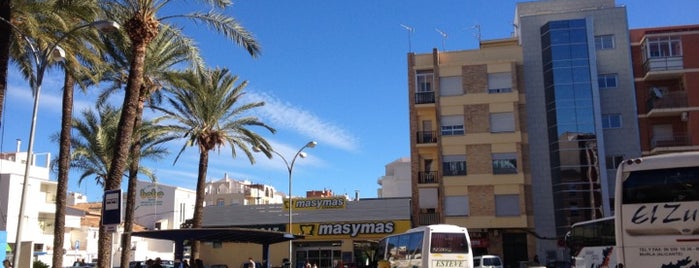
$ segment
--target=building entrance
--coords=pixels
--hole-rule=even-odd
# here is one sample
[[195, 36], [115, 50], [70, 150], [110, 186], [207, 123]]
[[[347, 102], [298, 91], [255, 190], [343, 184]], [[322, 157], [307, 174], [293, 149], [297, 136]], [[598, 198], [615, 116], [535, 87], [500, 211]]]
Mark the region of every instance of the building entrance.
[[311, 265], [311, 268], [335, 268], [334, 266], [342, 261], [341, 248], [341, 244], [340, 240], [335, 242], [299, 243], [295, 249], [294, 248], [295, 256], [294, 262], [296, 263], [296, 267], [304, 267], [307, 263]]

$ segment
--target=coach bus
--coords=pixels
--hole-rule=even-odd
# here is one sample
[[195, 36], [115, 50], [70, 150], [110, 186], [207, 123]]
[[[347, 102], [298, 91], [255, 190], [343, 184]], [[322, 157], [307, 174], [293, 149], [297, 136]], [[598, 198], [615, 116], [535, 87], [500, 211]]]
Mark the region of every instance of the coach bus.
[[473, 268], [473, 254], [471, 248], [470, 238], [468, 233], [467, 228], [454, 225], [442, 224], [417, 227], [409, 230], [404, 233], [388, 236], [379, 241], [377, 253], [377, 257], [379, 261], [379, 267], [402, 268]]
[[616, 252], [616, 243], [615, 234], [614, 217], [606, 217], [604, 218], [581, 222], [573, 224], [566, 236], [566, 244], [570, 251], [572, 267], [581, 268], [587, 268], [591, 267], [600, 268], [612, 268], [617, 266]]
[[699, 267], [699, 152], [685, 152], [683, 153], [671, 153], [626, 160], [619, 165], [617, 172], [615, 195], [615, 232], [618, 251], [617, 260], [621, 267]]

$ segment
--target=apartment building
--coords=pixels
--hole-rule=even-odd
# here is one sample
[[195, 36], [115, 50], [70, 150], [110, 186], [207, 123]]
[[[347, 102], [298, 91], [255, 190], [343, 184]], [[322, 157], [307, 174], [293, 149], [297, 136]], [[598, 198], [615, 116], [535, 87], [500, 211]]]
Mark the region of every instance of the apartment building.
[[[562, 238], [573, 223], [612, 215], [615, 167], [621, 159], [640, 156], [639, 137], [626, 8], [622, 6], [617, 6], [614, 0], [554, 0], [517, 3], [515, 18], [516, 34], [519, 38], [524, 56], [523, 78], [527, 92], [526, 96], [532, 185], [535, 189], [534, 208], [536, 231], [540, 236]], [[564, 260], [566, 256], [560, 253], [560, 244], [553, 240], [541, 240], [539, 244], [540, 255], [546, 259]]]
[[227, 174], [224, 174], [224, 178], [216, 181], [211, 181], [206, 183], [204, 201], [206, 206], [244, 205], [263, 204], [281, 204], [286, 196], [270, 185], [256, 184], [246, 180], [237, 180], [229, 178]]
[[376, 181], [381, 186], [377, 191], [377, 197], [381, 198], [402, 197], [411, 197], [411, 165], [410, 158], [404, 157], [391, 162], [385, 166], [385, 174]]
[[[16, 250], [16, 241], [21, 203], [23, 190], [26, 161], [30, 161], [29, 172], [27, 179], [26, 200], [23, 213], [24, 221], [22, 225], [20, 265], [28, 268], [35, 255], [39, 256], [53, 252], [53, 235], [57, 182], [49, 180], [51, 156], [49, 153], [35, 153], [29, 160], [26, 152], [19, 152], [20, 146], [19, 140], [16, 152], [0, 153], [0, 231], [5, 232], [6, 242], [12, 250]], [[73, 228], [80, 228], [80, 221], [66, 216], [66, 230]]]
[[526, 234], [534, 229], [531, 180], [528, 168], [525, 93], [519, 78], [522, 69], [522, 52], [516, 38], [481, 41], [479, 50], [441, 51], [434, 49], [432, 53], [420, 54], [408, 53], [409, 113], [410, 117], [412, 197], [411, 210], [413, 226], [441, 223], [454, 224], [468, 227], [472, 240], [472, 247], [476, 255], [493, 254], [502, 256], [508, 266], [532, 259], [535, 254], [535, 237]]
[[677, 26], [637, 29], [630, 30], [630, 35], [636, 98], [638, 106], [638, 116], [641, 146], [643, 155], [652, 155], [670, 152], [699, 150], [699, 25], [682, 25]]

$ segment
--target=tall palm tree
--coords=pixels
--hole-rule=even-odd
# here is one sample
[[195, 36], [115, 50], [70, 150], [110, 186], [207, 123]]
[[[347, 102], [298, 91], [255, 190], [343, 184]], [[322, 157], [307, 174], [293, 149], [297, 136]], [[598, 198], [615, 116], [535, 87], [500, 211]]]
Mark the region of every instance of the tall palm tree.
[[[212, 10], [206, 13], [194, 12], [188, 14], [159, 17], [157, 13], [173, 2], [168, 0], [101, 0], [100, 2], [107, 14], [127, 14], [128, 19], [122, 23], [131, 42], [131, 56], [129, 71], [122, 107], [122, 114], [117, 131], [116, 138], [120, 142], [114, 147], [112, 162], [106, 182], [106, 190], [119, 189], [121, 182], [121, 174], [125, 170], [134, 127], [138, 110], [138, 100], [142, 88], [144, 73], [144, 64], [148, 45], [157, 35], [163, 21], [172, 18], [185, 18], [205, 24], [237, 44], [242, 46], [253, 56], [259, 55], [259, 47], [253, 36], [233, 18], [224, 14], [220, 11], [232, 4], [229, 0], [212, 0], [200, 1]], [[111, 244], [111, 239], [101, 226], [99, 234], [98, 267], [105, 267]], [[187, 7], [194, 6], [190, 3]]]
[[[15, 1], [11, 4], [14, 11], [13, 20], [7, 20], [0, 24], [12, 23], [13, 43], [11, 58], [18, 66], [22, 74], [33, 84], [40, 82], [33, 79], [40, 79], [44, 72], [35, 68], [40, 64], [50, 64], [62, 67], [65, 75], [63, 91], [62, 124], [59, 152], [57, 188], [53, 246], [56, 250], [52, 257], [52, 262], [54, 267], [62, 266], [63, 256], [60, 252], [64, 247], [66, 200], [70, 152], [70, 134], [74, 86], [76, 82], [76, 77], [94, 77], [91, 70], [97, 68], [87, 68], [82, 65], [89, 65], [94, 66], [100, 62], [94, 50], [99, 46], [92, 45], [87, 47], [86, 43], [99, 44], [99, 39], [95, 31], [81, 26], [94, 21], [99, 10], [96, 1]], [[36, 63], [33, 53], [43, 53], [59, 42], [62, 49], [67, 53], [62, 65], [57, 62]], [[4, 90], [0, 90], [0, 99], [4, 97]], [[1, 70], [7, 62], [3, 61], [0, 65]], [[6, 75], [6, 69], [0, 74]], [[4, 45], [0, 39], [0, 46]], [[80, 83], [84, 90], [84, 84]]]
[[[145, 61], [144, 74], [144, 82], [141, 88], [134, 125], [137, 129], [141, 124], [144, 108], [147, 101], [159, 102], [160, 98], [159, 90], [164, 84], [168, 84], [165, 74], [173, 71], [177, 66], [188, 62], [192, 68], [201, 69], [204, 64], [194, 43], [191, 39], [185, 37], [176, 29], [164, 27], [149, 45]], [[107, 51], [111, 60], [110, 68], [102, 77], [102, 81], [112, 82], [110, 86], [98, 96], [98, 104], [105, 103], [109, 97], [121, 90], [126, 82], [126, 73], [130, 56], [127, 48], [129, 43], [124, 39], [107, 40], [108, 47]], [[133, 227], [136, 192], [137, 175], [139, 168], [139, 160], [142, 141], [134, 139], [130, 154], [133, 160], [129, 166], [129, 175], [124, 222], [124, 234], [122, 238], [122, 245], [121, 264], [129, 264], [131, 253], [131, 232]]]
[[[237, 156], [237, 148], [246, 155], [252, 165], [256, 162], [251, 150], [256, 147], [263, 148], [266, 155], [270, 157], [271, 145], [250, 127], [260, 127], [274, 133], [274, 129], [262, 122], [256, 117], [248, 114], [254, 109], [263, 106], [264, 102], [241, 103], [244, 89], [248, 82], [244, 81], [236, 86], [238, 77], [233, 75], [226, 69], [213, 69], [196, 73], [191, 71], [178, 74], [170, 80], [177, 81], [172, 88], [168, 88], [168, 95], [165, 103], [170, 106], [157, 108], [164, 113], [164, 122], [175, 122], [166, 126], [172, 132], [181, 134], [187, 139], [175, 159], [175, 163], [187, 147], [196, 146], [199, 150], [199, 162], [193, 223], [193, 228], [201, 227], [203, 215], [204, 189], [206, 181], [210, 151], [226, 146], [230, 146], [233, 158]], [[195, 263], [194, 259], [198, 258], [199, 249], [198, 242], [193, 241], [191, 249], [190, 263]]]
[[10, 52], [10, 44], [12, 29], [6, 22], [10, 22], [12, 19], [12, 8], [10, 0], [0, 0], [0, 20], [0, 128], [2, 125], [2, 114], [6, 90], [7, 88], [7, 79], [9, 66]]

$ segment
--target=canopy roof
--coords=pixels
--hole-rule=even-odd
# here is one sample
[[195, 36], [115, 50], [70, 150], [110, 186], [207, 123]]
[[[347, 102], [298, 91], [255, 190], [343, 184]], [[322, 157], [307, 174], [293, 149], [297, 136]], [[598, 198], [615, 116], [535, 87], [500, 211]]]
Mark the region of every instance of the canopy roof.
[[256, 229], [242, 228], [232, 228], [197, 228], [183, 229], [155, 230], [132, 232], [132, 236], [142, 237], [156, 239], [176, 241], [183, 241], [188, 240], [192, 241], [213, 242], [234, 242], [245, 243], [272, 244], [304, 237], [281, 232]]

